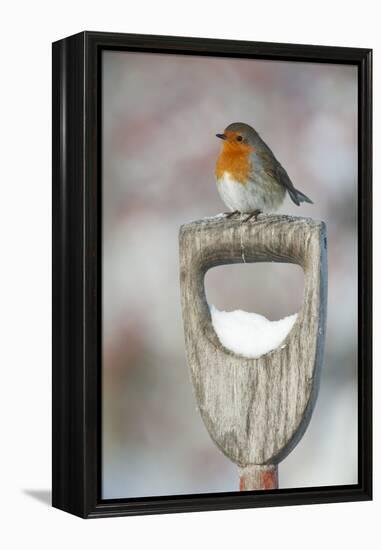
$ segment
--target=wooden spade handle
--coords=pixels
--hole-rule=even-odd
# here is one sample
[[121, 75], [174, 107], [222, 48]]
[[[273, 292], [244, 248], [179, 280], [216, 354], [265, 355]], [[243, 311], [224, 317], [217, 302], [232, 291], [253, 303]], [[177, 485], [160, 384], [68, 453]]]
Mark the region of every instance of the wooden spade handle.
[[[195, 221], [180, 227], [180, 280], [183, 318], [187, 359], [198, 407], [210, 436], [226, 456], [241, 468], [241, 486], [250, 490], [277, 484], [276, 465], [290, 453], [304, 434], [310, 420], [317, 395], [324, 348], [327, 292], [327, 241], [325, 223], [311, 219], [273, 215], [261, 215], [257, 221], [242, 222], [238, 219], [227, 219], [223, 216]], [[258, 358], [249, 358], [235, 354], [222, 346], [213, 327], [204, 287], [205, 272], [214, 266], [242, 262], [281, 262], [299, 264], [304, 272], [304, 294], [303, 303], [293, 328], [280, 347]]]

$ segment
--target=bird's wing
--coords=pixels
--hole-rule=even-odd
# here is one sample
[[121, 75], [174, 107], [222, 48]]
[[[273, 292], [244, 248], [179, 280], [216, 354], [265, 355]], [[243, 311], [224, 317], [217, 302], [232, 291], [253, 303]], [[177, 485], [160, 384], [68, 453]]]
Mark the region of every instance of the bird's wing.
[[269, 148], [266, 146], [263, 151], [256, 150], [256, 155], [260, 158], [262, 163], [263, 171], [272, 178], [285, 187], [289, 194], [293, 202], [299, 206], [300, 202], [298, 198], [297, 191], [289, 177], [286, 171], [283, 167], [277, 160]]

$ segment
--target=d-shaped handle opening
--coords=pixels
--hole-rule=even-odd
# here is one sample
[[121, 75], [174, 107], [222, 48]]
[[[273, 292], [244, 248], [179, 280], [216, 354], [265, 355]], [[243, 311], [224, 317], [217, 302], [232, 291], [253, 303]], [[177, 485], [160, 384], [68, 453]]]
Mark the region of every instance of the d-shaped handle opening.
[[255, 359], [271, 353], [286, 346], [288, 336], [297, 324], [297, 320], [303, 307], [304, 293], [304, 271], [297, 265], [288, 263], [268, 262], [254, 262], [249, 264], [226, 264], [207, 270], [204, 277], [204, 292], [208, 304], [212, 327], [225, 351], [250, 359]]
[[[262, 318], [258, 318], [255, 313], [245, 312], [240, 313], [232, 312], [222, 312], [214, 310], [207, 301], [205, 287], [205, 277], [209, 270], [203, 272], [202, 283], [202, 291], [195, 299], [198, 303], [198, 320], [200, 324], [200, 330], [216, 350], [230, 356], [245, 360], [246, 364], [258, 364], [260, 359], [269, 358], [273, 355], [286, 349], [295, 338], [300, 329], [302, 322], [306, 322], [309, 307], [307, 299], [308, 293], [305, 287], [303, 295], [303, 302], [300, 309], [291, 316], [274, 322]], [[230, 332], [237, 329], [242, 324], [246, 325], [246, 334], [250, 334], [250, 328], [257, 324], [257, 336], [269, 338], [267, 344], [262, 342], [257, 346], [252, 342], [238, 338], [234, 345], [235, 335]]]

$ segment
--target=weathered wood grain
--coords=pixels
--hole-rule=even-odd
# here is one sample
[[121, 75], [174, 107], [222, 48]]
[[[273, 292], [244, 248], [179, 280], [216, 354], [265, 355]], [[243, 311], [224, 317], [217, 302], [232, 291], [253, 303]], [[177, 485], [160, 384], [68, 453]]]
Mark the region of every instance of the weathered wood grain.
[[[187, 358], [199, 410], [211, 437], [226, 456], [242, 468], [252, 465], [275, 465], [285, 458], [299, 441], [308, 425], [317, 396], [325, 335], [327, 291], [327, 243], [325, 223], [311, 219], [273, 215], [260, 215], [257, 221], [243, 222], [239, 219], [228, 219], [222, 216], [200, 220], [182, 226], [180, 230], [180, 274], [183, 317]], [[251, 359], [236, 355], [222, 346], [213, 328], [204, 288], [204, 277], [207, 270], [215, 266], [243, 262], [282, 262], [299, 264], [304, 270], [304, 297], [302, 306], [292, 330], [279, 348], [256, 359]]]

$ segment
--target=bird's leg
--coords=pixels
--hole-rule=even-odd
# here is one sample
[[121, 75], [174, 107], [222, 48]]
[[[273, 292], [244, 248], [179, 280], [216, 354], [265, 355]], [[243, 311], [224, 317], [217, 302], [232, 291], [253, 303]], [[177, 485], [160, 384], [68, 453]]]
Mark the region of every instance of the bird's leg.
[[240, 212], [238, 210], [234, 210], [236, 211], [226, 212], [224, 213], [226, 217], [226, 218], [230, 218], [234, 216]]
[[256, 222], [258, 215], [262, 213], [262, 211], [258, 209], [256, 209], [247, 216], [247, 218], [243, 221], [245, 222], [249, 221], [252, 218], [254, 218]]

